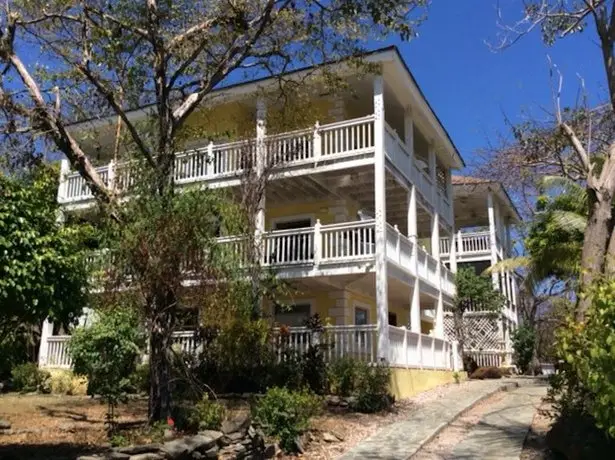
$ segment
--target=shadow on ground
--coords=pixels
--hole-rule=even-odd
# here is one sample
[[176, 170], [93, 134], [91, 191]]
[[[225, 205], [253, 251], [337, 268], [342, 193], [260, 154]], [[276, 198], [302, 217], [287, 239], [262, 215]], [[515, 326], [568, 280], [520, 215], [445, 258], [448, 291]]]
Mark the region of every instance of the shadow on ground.
[[46, 444], [0, 445], [0, 460], [72, 460], [83, 455], [93, 454], [96, 450], [100, 453], [100, 447], [96, 448], [91, 446], [65, 443], [66, 444], [56, 444], [52, 445]]

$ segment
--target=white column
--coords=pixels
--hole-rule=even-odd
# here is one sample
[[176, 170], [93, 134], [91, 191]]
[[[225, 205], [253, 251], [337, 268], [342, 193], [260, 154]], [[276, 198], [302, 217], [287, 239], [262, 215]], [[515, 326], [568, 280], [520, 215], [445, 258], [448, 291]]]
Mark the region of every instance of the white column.
[[433, 257], [438, 261], [440, 261], [440, 250], [439, 245], [440, 241], [439, 222], [439, 215], [435, 209], [432, 216], [431, 225], [431, 247], [432, 245], [431, 252]]
[[408, 237], [412, 244], [412, 268], [414, 272], [414, 283], [410, 297], [410, 327], [412, 332], [421, 333], [421, 319], [420, 296], [420, 282], [418, 276], [418, 257], [417, 259], [418, 245], [417, 214], [416, 185], [412, 185], [408, 194], [408, 213], [407, 217]]
[[432, 204], [436, 214], [437, 214], [438, 210], [437, 190], [436, 169], [437, 162], [436, 157], [435, 150], [433, 142], [430, 141], [428, 147], [428, 153], [429, 171], [431, 180], [433, 185], [432, 186], [431, 195], [430, 193], [431, 204]]
[[39, 350], [38, 363], [39, 367], [43, 367], [48, 364], [49, 354], [49, 344], [47, 339], [53, 335], [53, 323], [47, 319], [43, 323], [41, 327], [40, 342]]
[[[489, 226], [490, 244], [491, 252], [491, 266], [495, 265], [497, 262], [496, 230], [495, 213], [494, 206], [493, 193], [489, 190], [487, 197], [488, 214]], [[498, 279], [498, 274], [494, 271], [492, 274], [492, 279], [494, 287], [498, 288], [499, 284]]]
[[441, 288], [438, 293], [438, 299], [437, 297], [436, 307], [435, 322], [434, 329], [435, 337], [440, 338], [444, 338], [444, 313], [443, 296]]
[[376, 75], [374, 79], [373, 95], [374, 121], [375, 164], [374, 168], [375, 218], [375, 234], [376, 252], [375, 263], [378, 345], [378, 360], [388, 360], [389, 352], [388, 313], [388, 290], [386, 244], [386, 189], [384, 143], [385, 116], [384, 109], [384, 84], [382, 75]]
[[[266, 103], [263, 97], [258, 97], [257, 101], [256, 122], [256, 164], [258, 180], [264, 180], [263, 176], [267, 165], [265, 137], [266, 139], [266, 122], [267, 110]], [[265, 231], [265, 190], [263, 189], [262, 195], [256, 212], [255, 221], [255, 243], [257, 246], [257, 257], [261, 257], [263, 253], [263, 245], [264, 241], [262, 236]]]
[[456, 273], [457, 271], [457, 255], [456, 240], [454, 231], [454, 227], [453, 227], [450, 234], [449, 243], [449, 261], [450, 265], [449, 265], [451, 272]]

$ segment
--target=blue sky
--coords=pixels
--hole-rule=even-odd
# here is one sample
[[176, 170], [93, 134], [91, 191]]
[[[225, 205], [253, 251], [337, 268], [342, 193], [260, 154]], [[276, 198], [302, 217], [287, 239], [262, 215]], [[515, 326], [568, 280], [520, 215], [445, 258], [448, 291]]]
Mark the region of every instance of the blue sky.
[[[512, 47], [495, 53], [486, 45], [485, 41], [495, 42], [497, 31], [496, 0], [435, 0], [429, 10], [428, 20], [419, 28], [419, 37], [407, 43], [392, 40], [397, 45], [422, 89], [469, 166], [476, 162], [473, 152], [497, 140], [498, 133], [506, 133], [505, 117], [518, 121], [528, 112], [541, 117], [547, 117], [541, 108], [552, 109], [548, 56], [560, 69], [564, 77], [563, 103], [573, 103], [577, 96], [580, 84], [579, 76], [583, 77], [589, 95], [594, 104], [606, 95], [600, 51], [596, 44], [593, 28], [578, 36], [565, 39], [550, 47], [544, 45], [538, 32], [524, 38]], [[520, 15], [520, 0], [499, 0], [505, 14], [513, 21]]]

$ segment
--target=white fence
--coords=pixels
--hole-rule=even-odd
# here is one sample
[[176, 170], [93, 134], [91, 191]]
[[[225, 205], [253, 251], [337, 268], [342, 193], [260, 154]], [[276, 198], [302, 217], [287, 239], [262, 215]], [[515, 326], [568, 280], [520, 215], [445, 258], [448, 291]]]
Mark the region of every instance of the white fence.
[[389, 363], [393, 366], [412, 368], [439, 369], [450, 369], [459, 370], [461, 366], [460, 360], [456, 344], [428, 335], [416, 333], [402, 327], [389, 326], [389, 338], [390, 342], [389, 353]]
[[[305, 353], [311, 345], [320, 345], [326, 361], [330, 362], [343, 357], [348, 357], [370, 363], [378, 363], [377, 343], [378, 345], [377, 329], [375, 324], [367, 325], [349, 325], [327, 326], [320, 332], [315, 332], [306, 327], [275, 328], [272, 345], [280, 360], [284, 359], [285, 351]], [[455, 345], [445, 340], [422, 334], [414, 333], [404, 328], [388, 326], [390, 343], [388, 365], [395, 367], [459, 370], [460, 366]], [[68, 348], [70, 336], [64, 335], [47, 337], [47, 354], [41, 353], [39, 366], [49, 368], [70, 368], [71, 364]], [[173, 334], [173, 346], [186, 353], [194, 353], [200, 351], [200, 344], [194, 331], [178, 331]]]
[[478, 351], [474, 350], [472, 351], [465, 351], [466, 355], [474, 359], [479, 367], [500, 367], [512, 364], [510, 353], [505, 351], [497, 350], [482, 350]]

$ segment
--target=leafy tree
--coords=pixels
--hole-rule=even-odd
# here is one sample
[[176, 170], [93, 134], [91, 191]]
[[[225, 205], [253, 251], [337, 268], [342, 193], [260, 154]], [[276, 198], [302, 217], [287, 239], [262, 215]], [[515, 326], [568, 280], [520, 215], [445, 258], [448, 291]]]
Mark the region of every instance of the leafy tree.
[[126, 308], [114, 308], [109, 311], [99, 311], [97, 321], [90, 327], [76, 329], [70, 340], [69, 349], [75, 373], [87, 376], [88, 380], [88, 393], [92, 395], [101, 395], [107, 403], [108, 407], [107, 420], [109, 431], [115, 431], [115, 409], [120, 402], [124, 401], [128, 389], [131, 385], [131, 374], [135, 371], [138, 359], [141, 355], [144, 339], [139, 318], [134, 309]]
[[40, 325], [47, 316], [57, 322], [67, 324], [75, 320], [87, 302], [88, 275], [85, 264], [83, 243], [89, 232], [85, 226], [60, 225], [57, 220], [58, 206], [56, 200], [58, 171], [49, 167], [41, 166], [21, 175], [0, 175], [0, 265], [2, 272], [0, 279], [0, 334], [4, 340], [14, 335], [15, 331], [23, 329], [23, 325]]
[[[561, 107], [560, 97], [563, 86], [563, 78], [556, 68], [552, 68], [554, 103], [553, 118], [547, 121], [534, 119], [512, 126], [513, 142], [498, 150], [486, 170], [494, 169], [500, 172], [502, 177], [517, 179], [523, 184], [545, 175], [555, 175], [572, 180], [585, 189], [587, 224], [584, 228], [579, 273], [580, 288], [586, 292], [596, 278], [615, 273], [615, 216], [613, 212], [613, 201], [615, 197], [615, 70], [615, 2], [611, 0], [566, 1], [560, 0], [532, 0], [522, 3], [522, 19], [511, 25], [502, 25], [502, 40], [497, 46], [501, 48], [509, 46], [534, 30], [540, 30], [545, 45], [551, 45], [560, 39], [577, 37], [582, 33], [591, 33], [598, 44], [599, 55], [608, 92], [608, 100], [596, 107], [588, 107], [584, 97], [578, 107]], [[580, 296], [576, 316], [581, 321], [591, 302], [590, 295]]]
[[455, 277], [457, 290], [453, 307], [453, 311], [455, 334], [459, 343], [460, 351], [464, 357], [464, 349], [466, 334], [466, 328], [464, 321], [466, 312], [473, 310], [478, 310], [496, 315], [500, 312], [504, 305], [505, 299], [493, 286], [491, 278], [486, 276], [476, 274], [474, 268], [462, 267], [457, 272]]
[[[85, 179], [96, 199], [120, 226], [134, 221], [119, 204], [117, 193], [108, 187], [94, 167], [96, 157], [85, 145], [93, 139], [87, 129], [116, 123], [117, 139], [115, 153], [125, 150], [140, 162], [143, 174], [149, 178], [141, 193], [152, 196], [152, 206], [161, 218], [151, 220], [157, 225], [174, 210], [175, 151], [182, 146], [188, 132], [186, 121], [191, 114], [206, 107], [213, 90], [243, 77], [272, 76], [277, 78], [277, 88], [287, 95], [298, 95], [305, 86], [284, 78], [285, 71], [326, 61], [350, 58], [351, 65], [369, 70], [360, 56], [370, 39], [383, 38], [394, 32], [406, 40], [413, 36], [427, 0], [345, 1], [336, 0], [188, 1], [56, 1], [48, 2], [43, 9], [38, 1], [20, 0], [4, 4], [0, 17], [0, 55], [4, 79], [0, 81], [2, 118], [0, 130], [10, 138], [39, 134], [53, 149], [62, 153]], [[176, 252], [150, 248], [148, 263], [132, 267], [146, 271], [138, 276], [143, 281], [151, 274], [171, 274], [174, 281], [155, 284], [144, 282], [139, 285], [147, 300], [145, 316], [150, 325], [151, 364], [150, 420], [165, 419], [170, 412], [170, 388], [168, 363], [163, 359], [168, 343], [157, 334], [167, 336], [177, 313], [176, 278], [181, 260], [170, 256]], [[339, 86], [345, 82], [332, 72], [318, 66], [306, 78], [319, 74], [323, 86]], [[41, 48], [40, 60], [22, 58], [33, 48], [20, 45], [33, 43]], [[79, 125], [79, 135], [66, 127], [73, 120], [90, 120]], [[142, 117], [134, 117], [129, 110], [147, 106]], [[262, 200], [245, 200], [262, 208]], [[36, 67], [35, 61], [49, 63], [43, 68]], [[206, 139], [212, 133], [199, 133]]]

